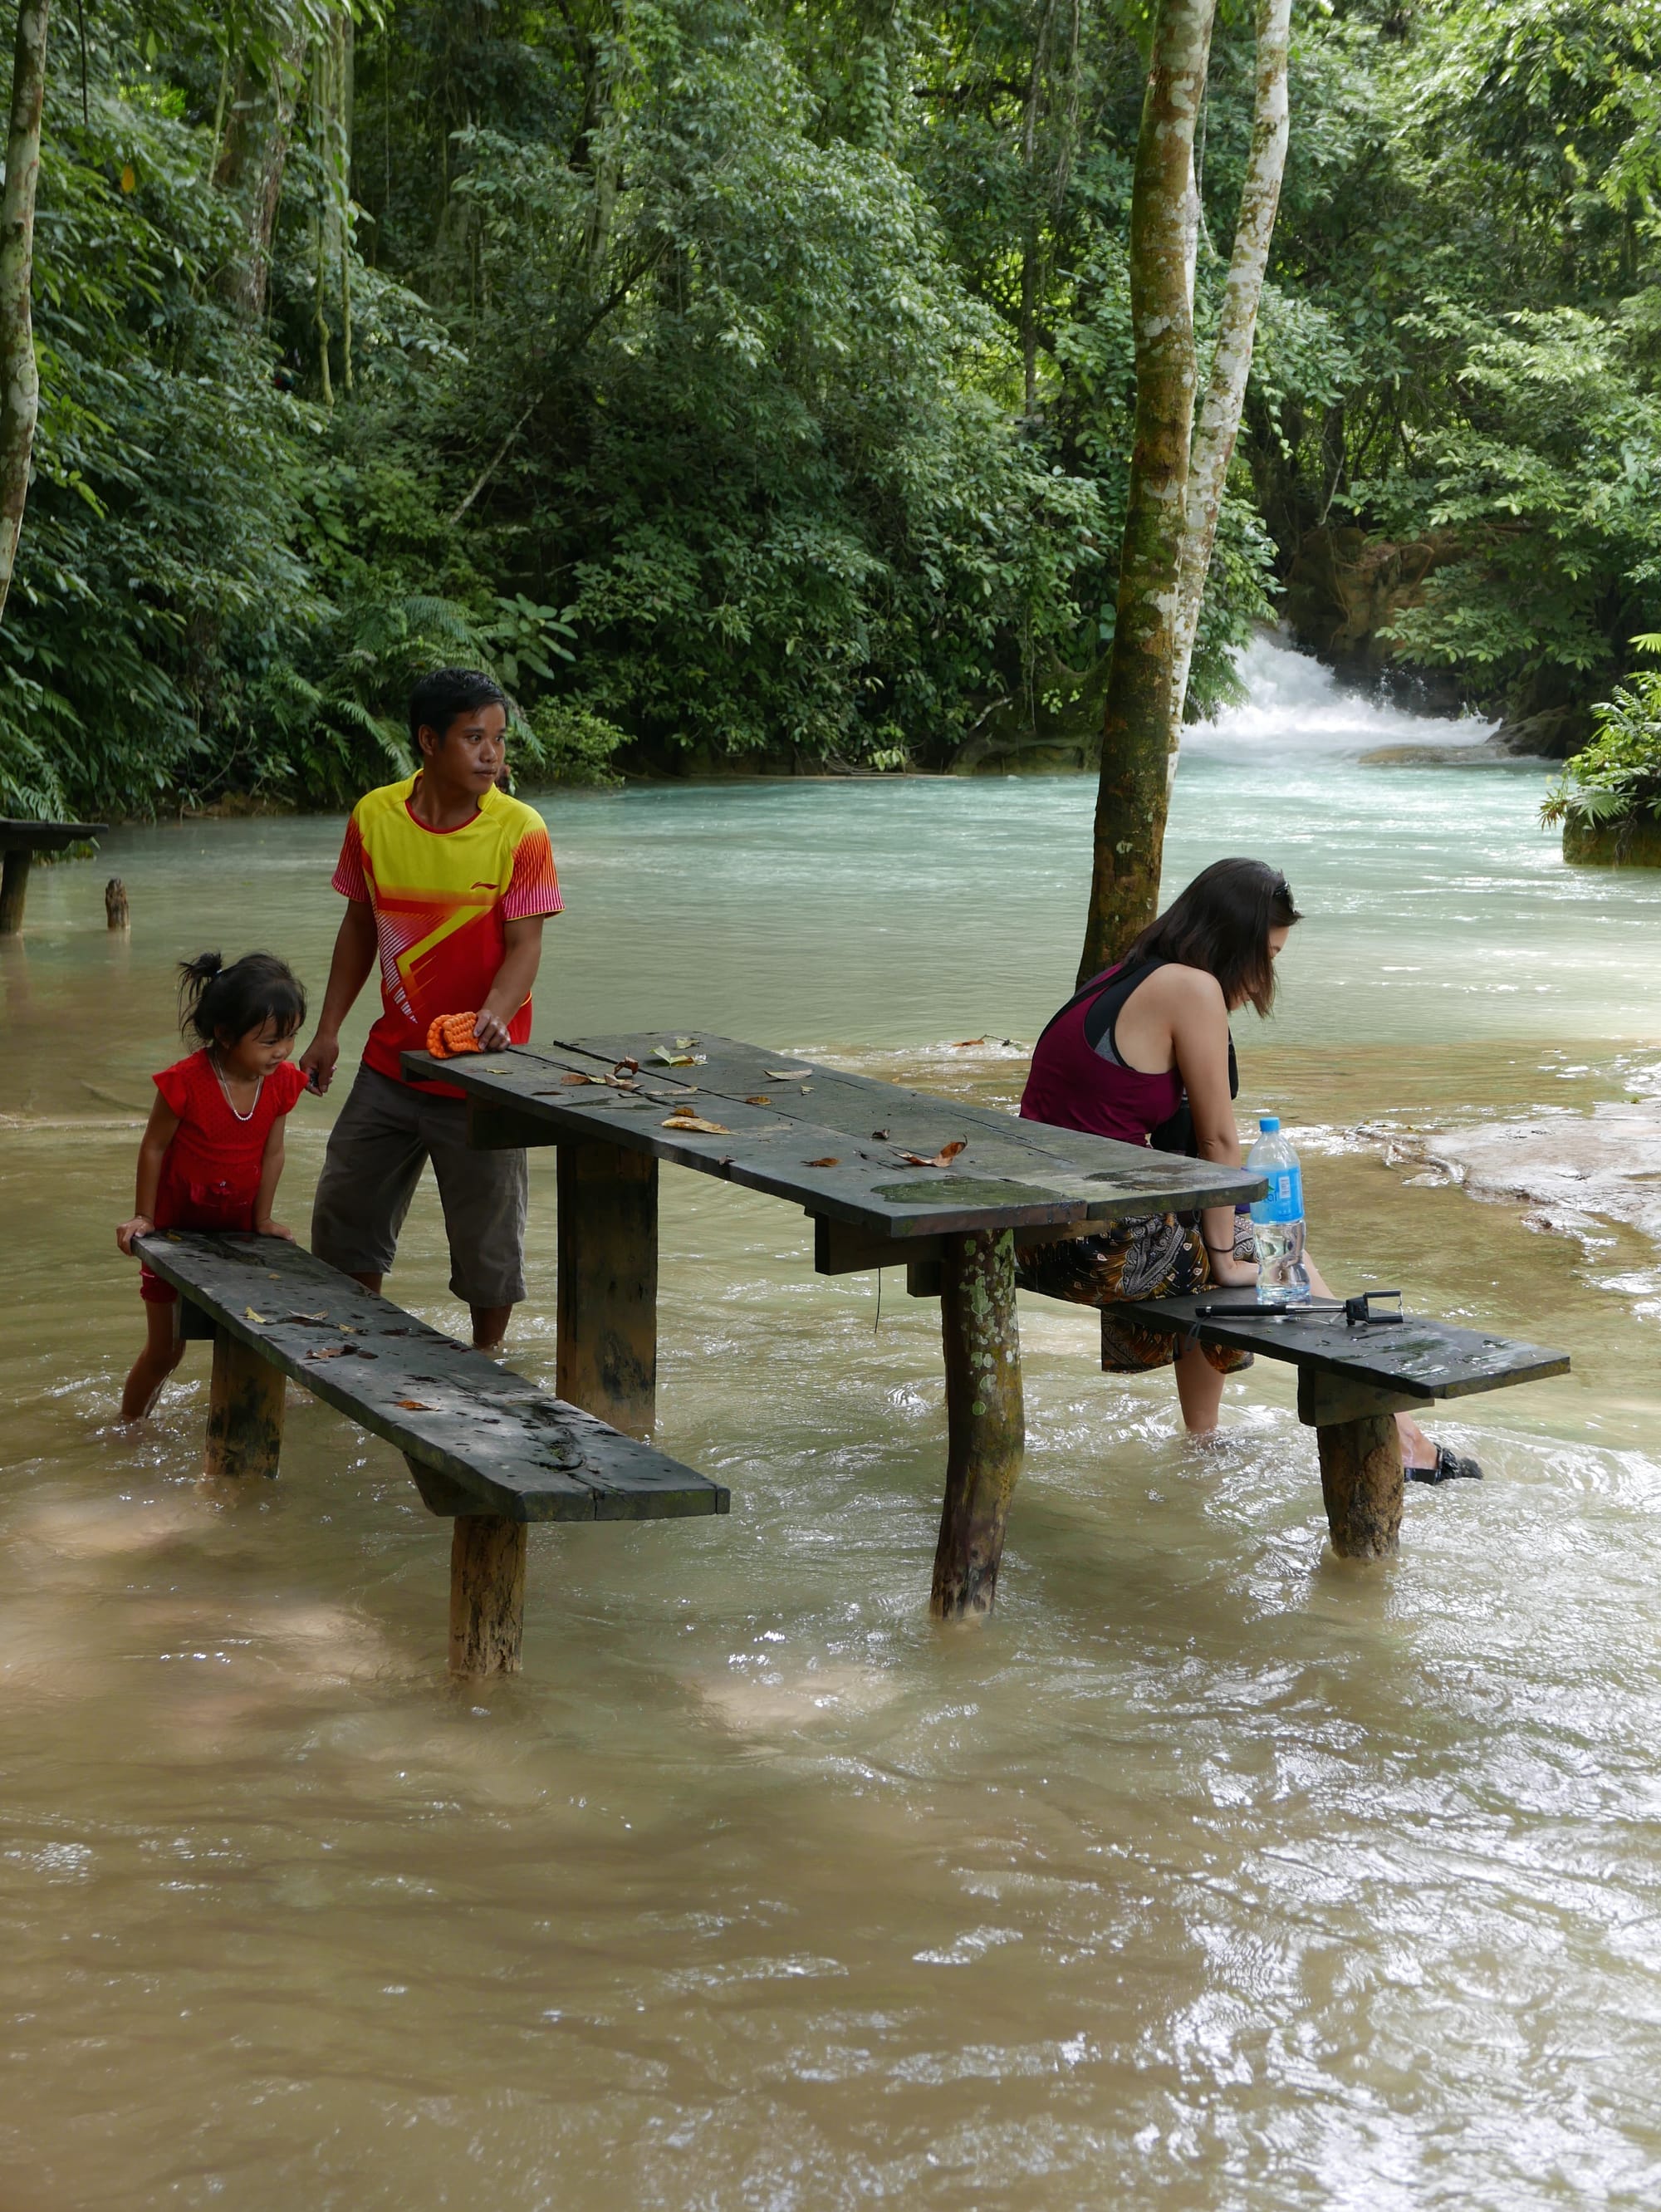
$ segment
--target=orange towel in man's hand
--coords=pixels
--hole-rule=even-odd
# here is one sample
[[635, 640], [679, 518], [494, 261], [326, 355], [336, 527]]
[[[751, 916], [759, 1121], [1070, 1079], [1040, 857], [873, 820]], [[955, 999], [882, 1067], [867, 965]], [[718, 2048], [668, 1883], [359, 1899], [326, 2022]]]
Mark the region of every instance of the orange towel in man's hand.
[[484, 1049], [475, 1036], [475, 1016], [471, 1012], [435, 1018], [429, 1026], [426, 1046], [431, 1057], [439, 1060], [464, 1054], [481, 1052]]

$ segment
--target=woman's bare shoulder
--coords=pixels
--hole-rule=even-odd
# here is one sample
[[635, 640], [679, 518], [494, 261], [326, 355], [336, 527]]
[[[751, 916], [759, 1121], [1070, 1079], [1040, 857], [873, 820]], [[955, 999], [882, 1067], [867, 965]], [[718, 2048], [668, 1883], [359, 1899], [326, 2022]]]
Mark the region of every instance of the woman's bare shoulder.
[[1143, 988], [1153, 1002], [1190, 1014], [1214, 1011], [1227, 1013], [1222, 988], [1216, 978], [1207, 969], [1173, 962], [1159, 968]]

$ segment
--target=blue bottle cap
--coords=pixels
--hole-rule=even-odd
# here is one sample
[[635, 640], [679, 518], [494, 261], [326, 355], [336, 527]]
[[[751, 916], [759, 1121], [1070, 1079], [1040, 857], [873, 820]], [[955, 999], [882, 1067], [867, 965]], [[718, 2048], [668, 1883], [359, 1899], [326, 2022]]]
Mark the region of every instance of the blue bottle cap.
[[1259, 1119], [1259, 1130], [1262, 1134], [1277, 1133], [1281, 1127], [1279, 1117], [1275, 1115], [1261, 1115]]

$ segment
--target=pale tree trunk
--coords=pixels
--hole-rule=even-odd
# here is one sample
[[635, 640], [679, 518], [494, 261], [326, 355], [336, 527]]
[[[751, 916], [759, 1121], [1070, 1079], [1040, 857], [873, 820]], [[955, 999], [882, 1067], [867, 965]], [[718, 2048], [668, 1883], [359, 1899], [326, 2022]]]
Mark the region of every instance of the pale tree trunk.
[[1174, 772], [1190, 669], [1226, 479], [1238, 434], [1254, 349], [1256, 323], [1284, 169], [1289, 132], [1288, 74], [1291, 0], [1261, 0], [1258, 10], [1253, 133], [1209, 383], [1195, 436], [1188, 490], [1179, 612], [1178, 674], [1168, 748], [1169, 771]]
[[39, 406], [38, 373], [33, 348], [31, 307], [33, 240], [45, 68], [50, 0], [19, 0], [3, 194], [0, 198], [0, 614], [9, 593], [25, 508]]
[[1094, 863], [1081, 977], [1102, 968], [1154, 911], [1168, 797], [1165, 744], [1176, 676], [1181, 562], [1196, 381], [1194, 337], [1188, 286], [1191, 161], [1195, 128], [1205, 82], [1215, 0], [1160, 0], [1134, 173], [1130, 246], [1131, 297], [1137, 379], [1135, 434], [1109, 676], [1094, 833]]
[[284, 50], [273, 63], [268, 79], [261, 84], [241, 76], [214, 180], [244, 200], [244, 249], [223, 276], [224, 291], [240, 316], [250, 324], [260, 322], [265, 312], [273, 238], [309, 35], [304, 11], [297, 9]]
[[[1192, 424], [1194, 360], [1191, 316], [1185, 322], [1191, 434], [1181, 489], [1152, 510], [1169, 537], [1138, 550], [1149, 580], [1143, 590], [1161, 602], [1125, 650], [1124, 710], [1116, 726], [1115, 708], [1142, 446], [1143, 342], [1137, 318], [1137, 434], [1108, 702], [1095, 837], [1095, 864], [1081, 980], [1103, 968], [1155, 916], [1157, 902], [1164, 832], [1195, 641], [1227, 474], [1237, 438], [1253, 351], [1256, 322], [1286, 157], [1288, 131], [1288, 67], [1291, 0], [1258, 0], [1253, 135], [1208, 388], [1197, 429]], [[1193, 246], [1199, 232], [1191, 122], [1179, 221], [1191, 306]], [[1132, 211], [1132, 279], [1136, 282], [1136, 216]], [[1172, 480], [1167, 462], [1158, 481], [1161, 494]], [[1162, 654], [1165, 665], [1155, 672], [1145, 663]], [[1140, 150], [1135, 191], [1143, 190]]]

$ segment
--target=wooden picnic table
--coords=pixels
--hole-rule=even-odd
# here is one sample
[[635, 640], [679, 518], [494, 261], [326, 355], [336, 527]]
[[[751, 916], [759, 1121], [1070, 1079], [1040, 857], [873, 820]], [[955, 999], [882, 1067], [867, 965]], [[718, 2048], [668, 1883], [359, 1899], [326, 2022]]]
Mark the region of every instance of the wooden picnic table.
[[452, 1083], [468, 1098], [470, 1141], [481, 1147], [558, 1146], [557, 1395], [627, 1434], [646, 1437], [655, 1420], [658, 1162], [664, 1161], [800, 1204], [815, 1222], [815, 1267], [827, 1274], [904, 1264], [913, 1294], [941, 1296], [949, 1437], [944, 1502], [933, 1578], [932, 1610], [944, 1617], [992, 1607], [1009, 1496], [1021, 1465], [1024, 1431], [1015, 1281], [1015, 1243], [1088, 1235], [1120, 1219], [1250, 1200], [1265, 1188], [1260, 1179], [1192, 1159], [1017, 1119], [994, 1108], [962, 1103], [730, 1039], [682, 1031], [593, 1036], [434, 1062], [424, 1053], [403, 1055], [406, 1077]]
[[0, 818], [0, 936], [16, 933], [21, 928], [31, 861], [35, 852], [64, 850], [76, 844], [93, 842], [107, 832], [107, 823], [37, 822], [26, 819]]

